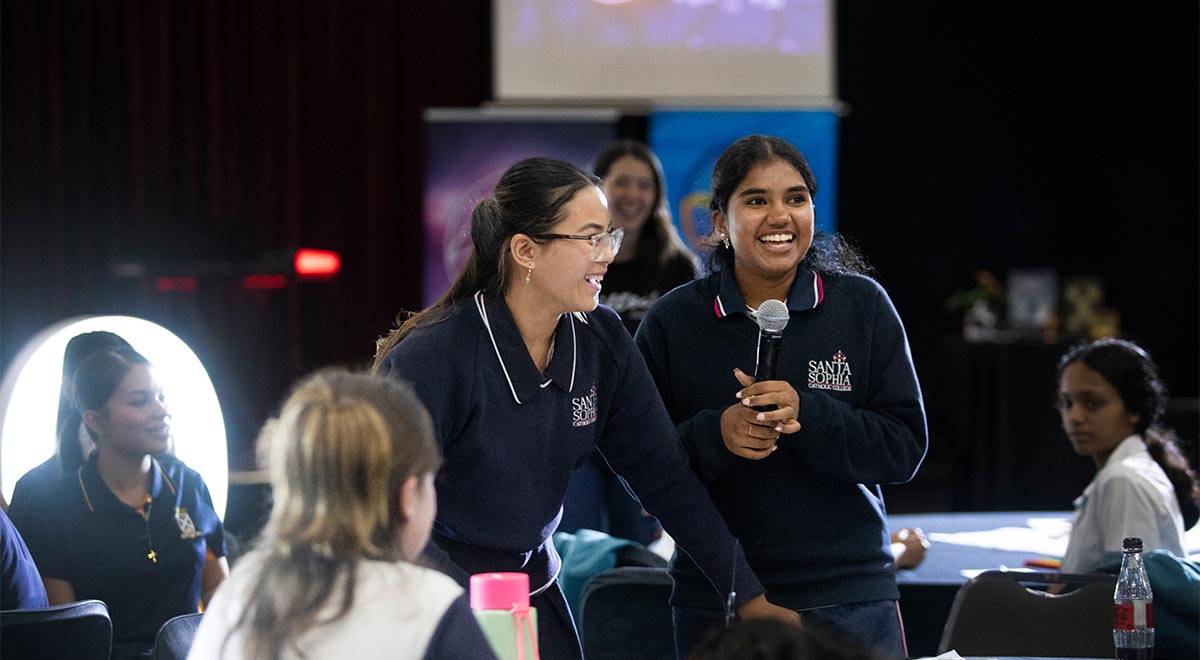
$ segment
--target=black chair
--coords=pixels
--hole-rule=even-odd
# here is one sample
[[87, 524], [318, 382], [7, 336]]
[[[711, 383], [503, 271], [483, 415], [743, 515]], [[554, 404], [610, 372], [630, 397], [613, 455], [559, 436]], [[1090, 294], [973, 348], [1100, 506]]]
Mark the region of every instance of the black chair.
[[[1006, 571], [985, 571], [961, 587], [952, 606], [939, 647], [939, 654], [953, 649], [963, 656], [1024, 656], [1105, 658], [1113, 657], [1112, 612], [1116, 576], [1099, 574], [1079, 575]], [[1046, 586], [1051, 584], [1082, 585], [1077, 589], [1057, 595], [1027, 588], [1026, 584]]]
[[582, 623], [581, 638], [585, 657], [589, 660], [624, 660], [634, 657], [644, 660], [675, 660], [675, 654], [672, 615], [669, 599], [672, 583], [665, 569], [644, 567], [619, 567], [594, 576], [583, 586], [581, 619]]
[[187, 658], [203, 613], [194, 613], [176, 616], [168, 620], [160, 627], [155, 639], [153, 655], [154, 660], [183, 660]]
[[40, 609], [0, 611], [0, 656], [6, 658], [33, 659], [109, 660], [112, 644], [112, 624], [106, 605], [100, 600], [86, 600]]

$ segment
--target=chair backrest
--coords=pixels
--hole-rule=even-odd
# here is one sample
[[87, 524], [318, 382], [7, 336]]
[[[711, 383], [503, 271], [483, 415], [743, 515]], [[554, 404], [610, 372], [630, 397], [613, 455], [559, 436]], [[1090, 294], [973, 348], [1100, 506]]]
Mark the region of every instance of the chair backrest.
[[[1003, 571], [986, 571], [966, 583], [957, 593], [939, 645], [939, 654], [952, 649], [965, 656], [988, 655], [1004, 656], [1113, 657], [1112, 624], [1112, 607], [1116, 576], [1099, 574], [1091, 575], [1045, 574]], [[1047, 585], [1057, 583], [1083, 585], [1076, 590], [1057, 595], [1029, 589], [1023, 584]]]
[[100, 600], [86, 600], [38, 609], [0, 611], [0, 656], [7, 658], [71, 658], [81, 660], [109, 660], [112, 646], [112, 624], [106, 605]]
[[155, 639], [153, 655], [154, 660], [183, 660], [187, 657], [202, 617], [202, 613], [194, 613], [176, 616], [168, 620], [160, 627]]
[[587, 582], [582, 590], [581, 639], [585, 657], [589, 660], [613, 660], [634, 657], [644, 660], [675, 660], [675, 650], [671, 608], [669, 604], [671, 581], [665, 569], [644, 567], [620, 567], [596, 575]]

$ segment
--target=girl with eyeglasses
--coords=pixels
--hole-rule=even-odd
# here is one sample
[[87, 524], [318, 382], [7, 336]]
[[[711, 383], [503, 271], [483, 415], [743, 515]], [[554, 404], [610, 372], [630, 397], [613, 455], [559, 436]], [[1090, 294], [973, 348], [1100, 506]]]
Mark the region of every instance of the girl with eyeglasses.
[[797, 620], [794, 614], [770, 605], [738, 546], [693, 473], [653, 383], [619, 316], [598, 301], [606, 271], [620, 248], [621, 229], [612, 229], [606, 200], [595, 178], [570, 164], [542, 157], [520, 161], [503, 174], [491, 197], [474, 208], [471, 225], [472, 253], [463, 273], [435, 305], [410, 317], [378, 343], [375, 371], [410, 382], [431, 413], [444, 464], [437, 476], [438, 512], [427, 553], [463, 585], [471, 573], [520, 570], [530, 575], [531, 604], [538, 609], [539, 643], [544, 658], [581, 658], [582, 652], [567, 603], [556, 579], [561, 564], [551, 538], [558, 524], [569, 475], [597, 448], [634, 489], [647, 509], [691, 556], [742, 616], [771, 615]]
[[1200, 487], [1177, 443], [1175, 433], [1161, 423], [1168, 399], [1156, 365], [1142, 348], [1125, 340], [1103, 339], [1073, 348], [1065, 354], [1058, 366], [1059, 393], [1057, 405], [1064, 431], [1076, 454], [1092, 458], [1098, 473], [1077, 500], [1072, 532], [1060, 570], [1069, 573], [1093, 572], [1104, 562], [1104, 553], [1120, 553], [1124, 537], [1141, 537], [1146, 551], [1162, 548], [1184, 557], [1184, 531], [1200, 520]]
[[104, 600], [113, 623], [113, 658], [145, 657], [151, 652], [157, 632], [165, 621], [178, 615], [198, 612], [228, 574], [224, 530], [202, 477], [176, 458], [164, 454], [170, 445], [171, 420], [164, 393], [148, 360], [129, 347], [97, 352], [82, 360], [73, 377], [73, 391], [76, 407], [96, 448], [81, 466], [64, 476], [30, 505], [26, 524], [20, 529], [42, 576], [51, 606], [86, 599]]

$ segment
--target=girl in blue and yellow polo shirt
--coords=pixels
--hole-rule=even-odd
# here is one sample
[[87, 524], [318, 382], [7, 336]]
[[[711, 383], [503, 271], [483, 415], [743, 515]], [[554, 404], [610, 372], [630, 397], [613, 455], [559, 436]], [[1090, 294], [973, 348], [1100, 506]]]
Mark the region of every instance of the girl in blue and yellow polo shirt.
[[74, 378], [74, 397], [87, 429], [98, 447], [82, 466], [64, 476], [31, 505], [29, 519], [21, 530], [41, 573], [51, 605], [96, 598], [107, 604], [113, 625], [113, 658], [149, 656], [159, 627], [173, 616], [197, 612], [228, 574], [223, 528], [201, 476], [176, 459], [159, 455], [169, 447], [171, 427], [163, 392], [147, 359], [131, 349], [116, 349], [91, 355], [80, 364]]

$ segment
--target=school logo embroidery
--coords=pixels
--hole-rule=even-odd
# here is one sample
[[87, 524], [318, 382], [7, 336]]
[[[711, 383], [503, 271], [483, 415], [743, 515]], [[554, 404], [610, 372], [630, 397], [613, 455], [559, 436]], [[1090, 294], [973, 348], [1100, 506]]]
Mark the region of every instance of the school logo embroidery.
[[186, 509], [177, 507], [175, 510], [175, 520], [181, 531], [181, 539], [192, 539], [202, 536], [201, 532], [196, 529], [194, 523], [190, 517]]
[[839, 350], [833, 355], [833, 359], [825, 361], [819, 360], [810, 360], [808, 364], [808, 388], [813, 389], [819, 389], [848, 392], [852, 390], [851, 381], [851, 371], [849, 363], [844, 353]]
[[586, 396], [573, 398], [572, 401], [572, 425], [576, 427], [580, 427], [592, 424], [597, 420], [597, 393], [596, 386], [594, 383]]

